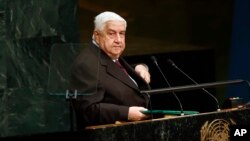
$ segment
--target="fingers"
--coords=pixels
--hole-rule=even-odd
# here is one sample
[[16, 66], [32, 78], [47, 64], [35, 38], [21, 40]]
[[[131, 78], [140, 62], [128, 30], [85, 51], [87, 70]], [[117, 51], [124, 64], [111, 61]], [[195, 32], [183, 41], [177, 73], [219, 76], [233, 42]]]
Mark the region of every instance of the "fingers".
[[151, 77], [149, 73], [150, 72], [143, 72], [139, 74], [141, 75], [140, 76], [147, 82], [145, 83], [150, 83], [150, 77]]
[[150, 83], [150, 79], [151, 81], [150, 76], [151, 78], [149, 71], [148, 72], [148, 67], [144, 65], [140, 64], [135, 67], [135, 71], [144, 79], [146, 83]]
[[147, 110], [147, 109], [143, 107], [139, 107], [133, 106], [134, 107], [130, 107], [129, 110], [128, 116], [128, 120], [133, 121], [137, 121], [145, 119], [149, 117], [149, 116], [142, 113], [141, 111], [146, 110]]

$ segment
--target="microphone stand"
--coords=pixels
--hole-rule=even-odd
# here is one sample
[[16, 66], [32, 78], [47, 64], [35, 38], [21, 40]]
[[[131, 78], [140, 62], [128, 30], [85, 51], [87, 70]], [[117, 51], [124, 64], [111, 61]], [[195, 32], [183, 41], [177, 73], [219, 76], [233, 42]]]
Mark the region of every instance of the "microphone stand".
[[[161, 69], [157, 62], [157, 60], [153, 55], [151, 58], [157, 67], [164, 79], [168, 86], [169, 87], [171, 88], [171, 86], [164, 74]], [[179, 99], [173, 90], [172, 93], [177, 100], [179, 104], [181, 110], [181, 114], [179, 115], [183, 116], [184, 114], [183, 108], [181, 103]]]
[[[169, 58], [168, 63], [178, 70], [180, 72], [195, 84], [199, 84], [198, 83], [183, 71], [176, 65], [175, 64], [172, 60], [171, 61]], [[209, 95], [216, 101], [217, 107], [217, 111], [220, 111], [220, 108], [219, 103], [217, 99], [217, 98], [204, 88], [202, 88], [203, 91]]]

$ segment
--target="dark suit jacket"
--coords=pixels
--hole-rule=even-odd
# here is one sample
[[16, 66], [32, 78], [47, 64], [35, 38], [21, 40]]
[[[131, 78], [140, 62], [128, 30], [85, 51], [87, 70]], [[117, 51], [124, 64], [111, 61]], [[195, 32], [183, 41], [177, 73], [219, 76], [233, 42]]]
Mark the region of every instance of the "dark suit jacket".
[[73, 102], [77, 120], [78, 124], [78, 127], [83, 128], [84, 126], [106, 124], [115, 123], [115, 121], [126, 121], [128, 117], [128, 108], [131, 106], [142, 106], [147, 108], [149, 100], [147, 96], [140, 93], [139, 90], [146, 90], [150, 88], [146, 83], [140, 76], [136, 74], [134, 70], [123, 58], [119, 58], [120, 62], [125, 68], [131, 77], [136, 81], [137, 85], [115, 64], [112, 59], [108, 56], [98, 47], [92, 44], [83, 50], [77, 58], [74, 63], [72, 67], [72, 71], [70, 83], [71, 83], [71, 90], [77, 90], [78, 94], [82, 94]]

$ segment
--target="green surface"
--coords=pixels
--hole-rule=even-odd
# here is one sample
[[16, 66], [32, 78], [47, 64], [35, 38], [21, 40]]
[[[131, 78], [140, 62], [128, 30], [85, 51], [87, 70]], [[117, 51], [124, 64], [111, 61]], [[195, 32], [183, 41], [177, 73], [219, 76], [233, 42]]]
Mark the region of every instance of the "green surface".
[[[181, 111], [175, 110], [149, 110], [145, 111], [141, 111], [142, 113], [147, 114], [157, 114], [172, 115], [180, 115], [181, 113]], [[188, 115], [197, 114], [200, 112], [194, 111], [183, 111], [184, 115]]]

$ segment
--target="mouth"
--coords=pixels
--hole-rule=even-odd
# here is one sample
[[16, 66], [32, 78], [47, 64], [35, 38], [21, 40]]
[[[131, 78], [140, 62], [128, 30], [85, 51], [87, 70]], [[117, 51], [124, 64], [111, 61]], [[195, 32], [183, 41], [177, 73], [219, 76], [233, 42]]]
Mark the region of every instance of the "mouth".
[[123, 48], [120, 46], [114, 46], [113, 49], [117, 50], [121, 50]]

